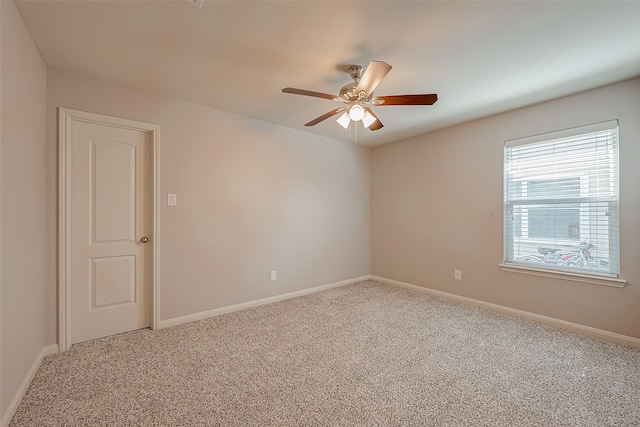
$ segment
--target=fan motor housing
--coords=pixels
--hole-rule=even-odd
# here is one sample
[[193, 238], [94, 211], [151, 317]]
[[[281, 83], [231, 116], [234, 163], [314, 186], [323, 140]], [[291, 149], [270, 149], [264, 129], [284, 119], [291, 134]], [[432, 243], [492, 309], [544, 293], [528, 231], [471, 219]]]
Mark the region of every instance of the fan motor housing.
[[346, 85], [341, 88], [340, 93], [340, 97], [348, 101], [350, 101], [356, 98], [355, 91], [357, 84], [354, 82]]

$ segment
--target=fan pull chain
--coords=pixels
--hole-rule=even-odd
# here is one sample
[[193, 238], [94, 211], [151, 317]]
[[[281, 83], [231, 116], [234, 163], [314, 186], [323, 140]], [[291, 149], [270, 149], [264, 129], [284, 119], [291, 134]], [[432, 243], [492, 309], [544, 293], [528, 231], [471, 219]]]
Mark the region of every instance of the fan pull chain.
[[[351, 140], [355, 140], [355, 145], [357, 148], [358, 142], [358, 127], [357, 122], [351, 120], [348, 126], [349, 136], [350, 141]], [[355, 131], [352, 132], [352, 128], [353, 130], [355, 127]]]
[[354, 122], [355, 132], [355, 145], [357, 148], [358, 142], [358, 122]]

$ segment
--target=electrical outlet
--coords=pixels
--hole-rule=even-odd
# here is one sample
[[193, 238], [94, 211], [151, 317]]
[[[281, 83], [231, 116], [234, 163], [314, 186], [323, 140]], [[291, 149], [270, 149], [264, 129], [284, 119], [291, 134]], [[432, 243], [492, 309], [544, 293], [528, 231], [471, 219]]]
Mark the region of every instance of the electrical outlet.
[[454, 270], [454, 279], [457, 280], [462, 280], [462, 275], [461, 270]]
[[277, 271], [271, 271], [271, 280], [273, 281], [277, 280]]

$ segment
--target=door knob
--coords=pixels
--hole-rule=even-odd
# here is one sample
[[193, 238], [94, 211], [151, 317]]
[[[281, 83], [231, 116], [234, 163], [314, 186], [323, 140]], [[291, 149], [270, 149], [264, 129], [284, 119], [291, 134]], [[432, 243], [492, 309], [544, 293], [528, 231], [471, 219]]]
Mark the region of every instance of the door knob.
[[148, 237], [142, 237], [140, 240], [141, 243], [147, 243], [149, 241]]

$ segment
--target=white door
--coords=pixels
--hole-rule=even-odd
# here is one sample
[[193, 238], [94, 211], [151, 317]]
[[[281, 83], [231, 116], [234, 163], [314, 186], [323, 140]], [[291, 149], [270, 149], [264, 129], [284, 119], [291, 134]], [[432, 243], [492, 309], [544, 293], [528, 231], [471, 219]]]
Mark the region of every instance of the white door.
[[73, 120], [70, 131], [69, 161], [70, 259], [71, 344], [150, 326], [151, 322], [153, 259], [152, 231], [153, 227], [153, 142], [151, 132], [101, 123]]

